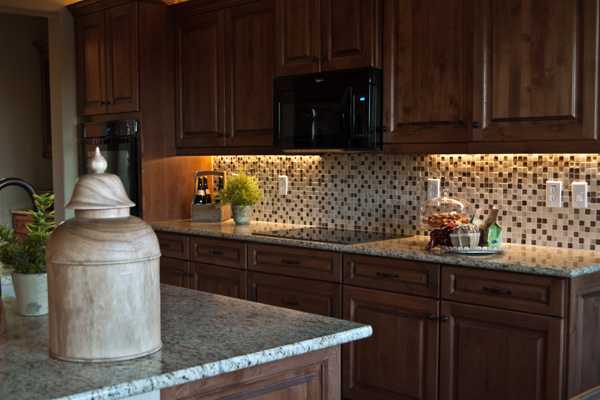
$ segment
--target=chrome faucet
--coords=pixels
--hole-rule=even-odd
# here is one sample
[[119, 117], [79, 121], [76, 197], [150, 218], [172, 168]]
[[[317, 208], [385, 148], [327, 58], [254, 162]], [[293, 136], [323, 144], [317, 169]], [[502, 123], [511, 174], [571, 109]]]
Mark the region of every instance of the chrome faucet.
[[10, 186], [18, 186], [26, 190], [31, 198], [33, 204], [33, 208], [37, 210], [33, 196], [35, 194], [37, 194], [37, 192], [33, 186], [27, 182], [21, 179], [17, 178], [4, 178], [0, 180], [0, 192], [4, 188]]

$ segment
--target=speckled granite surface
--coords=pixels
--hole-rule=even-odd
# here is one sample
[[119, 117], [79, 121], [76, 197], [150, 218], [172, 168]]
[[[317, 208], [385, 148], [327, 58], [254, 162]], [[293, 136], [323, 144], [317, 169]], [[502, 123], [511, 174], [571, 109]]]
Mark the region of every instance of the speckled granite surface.
[[301, 247], [403, 259], [473, 267], [565, 277], [572, 277], [600, 271], [600, 252], [581, 250], [575, 250], [513, 244], [505, 245], [509, 248], [503, 253], [491, 255], [463, 255], [445, 252], [437, 248], [428, 251], [423, 249], [428, 241], [427, 237], [421, 236], [364, 243], [356, 245], [345, 245], [258, 236], [251, 235], [255, 232], [261, 232], [279, 229], [298, 227], [298, 225], [293, 225], [259, 222], [253, 222], [245, 226], [237, 226], [231, 220], [223, 223], [193, 223], [189, 220], [174, 220], [176, 221], [151, 222], [152, 227], [157, 231], [191, 234], [273, 244], [278, 244]]
[[167, 285], [161, 285], [163, 349], [154, 354], [134, 360], [105, 363], [78, 363], [53, 359], [48, 354], [48, 317], [22, 317], [17, 314], [15, 298], [3, 296], [0, 305], [0, 399], [118, 399], [236, 370], [368, 337], [373, 332], [369, 326], [206, 293]]

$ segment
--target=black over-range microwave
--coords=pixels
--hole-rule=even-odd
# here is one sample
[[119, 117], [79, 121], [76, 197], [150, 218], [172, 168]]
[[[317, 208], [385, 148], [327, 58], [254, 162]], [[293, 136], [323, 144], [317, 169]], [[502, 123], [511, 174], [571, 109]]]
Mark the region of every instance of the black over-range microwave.
[[381, 151], [382, 147], [382, 70], [374, 68], [362, 68], [277, 78], [274, 82], [274, 125], [276, 146], [286, 152], [316, 153], [342, 151], [368, 152]]

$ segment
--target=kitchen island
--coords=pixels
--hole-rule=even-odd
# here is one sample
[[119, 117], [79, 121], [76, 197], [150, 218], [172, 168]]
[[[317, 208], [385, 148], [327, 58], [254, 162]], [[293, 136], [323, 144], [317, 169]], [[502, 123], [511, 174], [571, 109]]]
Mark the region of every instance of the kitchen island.
[[341, 344], [367, 337], [373, 333], [370, 326], [206, 293], [167, 285], [161, 285], [162, 350], [148, 356], [128, 361], [93, 363], [78, 363], [51, 358], [48, 353], [48, 316], [36, 317], [22, 317], [17, 314], [15, 298], [3, 295], [0, 305], [0, 399], [116, 399], [161, 390], [161, 397], [177, 399], [179, 388], [189, 392], [188, 385], [196, 385], [195, 389], [219, 391], [222, 387], [230, 391], [262, 388], [275, 391], [287, 387], [307, 385], [309, 392], [313, 383], [326, 387], [321, 393], [339, 394], [339, 348]]

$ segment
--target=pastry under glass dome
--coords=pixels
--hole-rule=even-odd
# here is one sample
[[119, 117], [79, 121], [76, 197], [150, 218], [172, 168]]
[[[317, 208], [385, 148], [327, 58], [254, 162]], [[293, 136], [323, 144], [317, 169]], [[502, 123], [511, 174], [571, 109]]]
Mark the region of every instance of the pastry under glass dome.
[[420, 220], [421, 226], [435, 229], [439, 228], [443, 225], [453, 221], [459, 223], [468, 223], [473, 211], [472, 205], [466, 200], [456, 197], [450, 196], [449, 189], [444, 189], [441, 197], [428, 200], [424, 203], [420, 209]]

